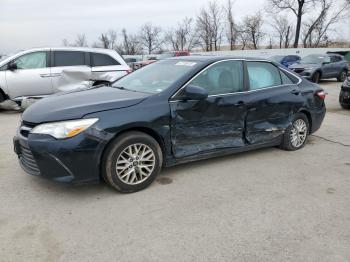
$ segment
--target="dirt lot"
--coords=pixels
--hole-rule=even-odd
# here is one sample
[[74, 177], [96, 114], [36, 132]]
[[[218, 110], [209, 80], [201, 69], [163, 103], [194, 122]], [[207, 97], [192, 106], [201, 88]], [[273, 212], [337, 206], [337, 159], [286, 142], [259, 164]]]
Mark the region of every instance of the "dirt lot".
[[20, 113], [0, 111], [0, 261], [279, 261], [350, 261], [350, 111], [342, 110], [337, 102], [340, 84], [335, 82], [322, 82], [329, 95], [327, 99], [328, 112], [322, 129], [310, 138], [308, 145], [299, 152], [287, 152], [272, 148], [188, 164], [164, 170], [161, 177], [148, 189], [138, 193], [126, 195], [118, 194], [104, 184], [76, 187], [54, 183], [26, 175], [20, 168], [13, 150], [12, 139], [18, 124]]

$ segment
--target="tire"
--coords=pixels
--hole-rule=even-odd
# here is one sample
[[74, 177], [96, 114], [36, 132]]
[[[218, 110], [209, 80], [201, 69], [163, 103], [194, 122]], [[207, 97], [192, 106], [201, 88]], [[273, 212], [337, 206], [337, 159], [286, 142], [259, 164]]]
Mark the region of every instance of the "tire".
[[321, 77], [320, 71], [319, 73], [318, 71], [314, 73], [312, 77], [312, 82], [316, 83], [317, 85], [320, 81]]
[[337, 81], [340, 82], [344, 82], [346, 80], [347, 76], [347, 71], [345, 70], [343, 70], [339, 75], [337, 78]]
[[157, 141], [150, 136], [142, 132], [132, 131], [118, 136], [108, 147], [102, 159], [102, 175], [107, 184], [122, 193], [130, 193], [139, 191], [149, 186], [157, 177], [161, 169], [163, 161], [163, 156], [162, 151]]
[[0, 87], [0, 103], [6, 100], [5, 99], [5, 98], [1, 89]]
[[350, 109], [350, 105], [340, 104], [343, 109]]
[[[308, 136], [310, 128], [310, 125], [308, 119], [305, 115], [301, 113], [297, 113], [294, 117], [292, 124], [287, 128], [283, 136], [282, 142], [280, 146], [280, 148], [288, 151], [293, 151], [298, 150], [304, 147], [307, 141]], [[297, 135], [301, 136], [302, 138], [300, 142], [301, 143], [295, 143], [299, 141], [300, 140], [294, 140], [295, 138], [295, 132], [297, 132], [300, 123], [304, 123], [306, 128], [302, 131], [300, 130]]]

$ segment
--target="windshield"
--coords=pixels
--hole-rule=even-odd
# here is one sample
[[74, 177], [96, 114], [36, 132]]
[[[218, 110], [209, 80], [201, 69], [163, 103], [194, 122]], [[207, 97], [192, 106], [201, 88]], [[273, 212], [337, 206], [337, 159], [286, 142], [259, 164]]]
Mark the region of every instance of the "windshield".
[[320, 64], [324, 62], [328, 57], [324, 55], [309, 55], [301, 59], [300, 63], [305, 64]]
[[113, 83], [112, 87], [114, 87], [133, 91], [156, 94], [159, 93], [168, 88], [176, 81], [194, 68], [198, 63], [193, 61], [175, 60], [164, 60], [144, 67], [128, 75]]

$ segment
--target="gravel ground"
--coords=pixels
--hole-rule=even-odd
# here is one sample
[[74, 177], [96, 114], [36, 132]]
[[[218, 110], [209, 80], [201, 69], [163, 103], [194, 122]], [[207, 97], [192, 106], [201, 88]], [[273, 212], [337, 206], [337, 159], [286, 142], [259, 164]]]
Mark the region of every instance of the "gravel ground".
[[187, 164], [163, 170], [161, 175], [151, 187], [141, 192], [125, 195], [117, 193], [104, 184], [77, 187], [59, 184], [26, 175], [21, 169], [13, 152], [12, 138], [19, 122], [20, 114], [15, 112], [0, 111], [0, 261], [176, 261], [350, 261], [350, 111], [342, 110], [337, 102], [340, 84], [330, 81], [321, 83], [329, 94], [327, 101], [328, 110], [323, 126], [309, 141], [305, 148], [296, 152], [287, 152], [272, 148]]

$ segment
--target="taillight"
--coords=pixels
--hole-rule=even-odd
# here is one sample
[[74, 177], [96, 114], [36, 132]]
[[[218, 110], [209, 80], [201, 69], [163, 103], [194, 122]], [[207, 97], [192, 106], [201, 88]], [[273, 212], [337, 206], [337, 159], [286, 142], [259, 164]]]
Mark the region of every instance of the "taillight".
[[325, 100], [327, 93], [323, 90], [321, 91], [316, 92], [316, 94], [314, 94], [320, 98], [320, 99]]

